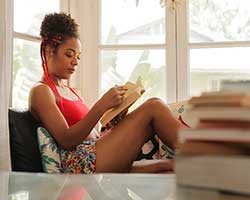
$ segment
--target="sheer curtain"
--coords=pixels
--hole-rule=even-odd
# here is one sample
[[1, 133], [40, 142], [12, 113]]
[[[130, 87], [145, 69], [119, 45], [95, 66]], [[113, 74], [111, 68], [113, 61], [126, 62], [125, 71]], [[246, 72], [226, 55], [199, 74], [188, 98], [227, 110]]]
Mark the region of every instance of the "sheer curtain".
[[12, 23], [13, 5], [12, 0], [0, 0], [0, 170], [10, 171], [10, 154], [9, 141], [8, 118], [8, 109], [10, 98], [11, 81], [12, 67], [12, 31], [13, 33]]

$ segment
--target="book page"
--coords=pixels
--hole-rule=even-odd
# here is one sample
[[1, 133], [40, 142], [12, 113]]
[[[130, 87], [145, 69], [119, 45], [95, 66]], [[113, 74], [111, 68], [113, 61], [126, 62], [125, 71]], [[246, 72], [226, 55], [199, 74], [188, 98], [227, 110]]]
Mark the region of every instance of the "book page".
[[118, 106], [114, 108], [107, 110], [104, 114], [100, 121], [103, 126], [105, 126], [113, 119], [122, 112], [130, 107], [145, 91], [140, 79], [138, 79], [136, 83], [128, 82], [125, 85], [125, 86], [127, 90], [124, 96], [123, 102]]

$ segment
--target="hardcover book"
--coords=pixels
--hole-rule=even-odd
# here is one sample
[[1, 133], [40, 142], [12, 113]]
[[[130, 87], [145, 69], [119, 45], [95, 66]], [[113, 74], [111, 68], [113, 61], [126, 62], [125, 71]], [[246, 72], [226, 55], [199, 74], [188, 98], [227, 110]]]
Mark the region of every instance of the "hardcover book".
[[192, 187], [197, 187], [207, 189], [211, 189], [219, 191], [236, 193], [241, 194], [250, 195], [250, 175], [249, 171], [250, 165], [250, 157], [246, 155], [227, 155], [229, 156], [221, 155], [207, 155], [183, 156], [179, 155], [176, 159], [176, 163], [175, 167], [177, 182], [180, 185]]
[[195, 107], [206, 106], [233, 106], [246, 107], [250, 107], [250, 97], [249, 93], [238, 91], [220, 91], [218, 92], [203, 92], [201, 96], [196, 96], [191, 98], [188, 102], [191, 106]]
[[217, 128], [211, 129], [197, 129], [193, 128], [195, 129], [183, 129], [179, 131], [179, 138], [178, 138], [180, 142], [189, 141], [196, 141], [225, 142], [237, 143], [246, 144], [250, 145], [250, 133], [249, 129], [240, 129], [234, 128], [236, 129], [230, 128], [223, 128], [215, 129]]
[[203, 120], [212, 120], [216, 121], [220, 120], [235, 121], [250, 121], [250, 108], [248, 107], [227, 106], [226, 106], [200, 106], [202, 107], [198, 107], [192, 108], [188, 110], [188, 114], [191, 115], [196, 118]]
[[127, 90], [124, 96], [123, 102], [118, 106], [110, 109], [105, 112], [100, 121], [103, 127], [104, 127], [117, 116], [121, 113], [128, 109], [137, 99], [141, 97], [141, 96], [145, 91], [140, 79], [138, 79], [136, 83], [128, 82], [124, 85]]

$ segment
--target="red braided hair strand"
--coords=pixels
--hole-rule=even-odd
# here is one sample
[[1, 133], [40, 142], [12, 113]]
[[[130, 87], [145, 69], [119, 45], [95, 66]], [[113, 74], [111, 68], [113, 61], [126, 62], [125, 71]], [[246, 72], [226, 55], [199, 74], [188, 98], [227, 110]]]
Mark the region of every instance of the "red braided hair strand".
[[63, 109], [63, 105], [61, 103], [61, 97], [57, 89], [55, 84], [51, 79], [49, 76], [48, 71], [48, 69], [46, 57], [45, 55], [46, 51], [46, 46], [51, 43], [52, 43], [51, 45], [55, 47], [62, 43], [62, 36], [60, 35], [55, 35], [51, 40], [51, 41], [47, 38], [43, 38], [40, 47], [40, 54], [42, 62], [43, 72], [44, 72], [44, 76], [50, 88], [54, 91], [57, 96], [59, 100], [59, 103]]

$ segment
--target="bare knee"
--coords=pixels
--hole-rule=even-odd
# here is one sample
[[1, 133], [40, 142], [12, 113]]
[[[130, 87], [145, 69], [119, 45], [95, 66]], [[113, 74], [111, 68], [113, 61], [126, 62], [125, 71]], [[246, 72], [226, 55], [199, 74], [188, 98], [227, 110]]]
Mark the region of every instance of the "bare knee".
[[160, 98], [156, 97], [151, 97], [153, 98], [149, 98], [146, 102], [151, 102], [149, 103], [153, 102], [151, 103], [158, 102], [162, 102], [162, 100]]
[[151, 116], [160, 115], [164, 113], [164, 114], [168, 114], [171, 115], [171, 112], [167, 104], [160, 99], [155, 97], [153, 98], [151, 98], [146, 101], [143, 105], [144, 109], [148, 111], [145, 111]]
[[149, 99], [144, 103], [145, 105], [145, 107], [147, 107], [152, 110], [154, 110], [163, 106], [166, 107], [168, 106], [159, 98], [155, 97]]

